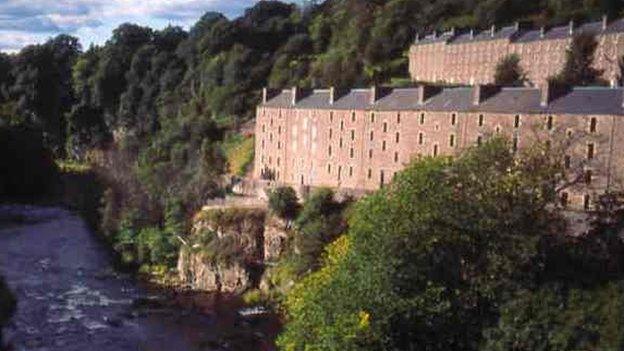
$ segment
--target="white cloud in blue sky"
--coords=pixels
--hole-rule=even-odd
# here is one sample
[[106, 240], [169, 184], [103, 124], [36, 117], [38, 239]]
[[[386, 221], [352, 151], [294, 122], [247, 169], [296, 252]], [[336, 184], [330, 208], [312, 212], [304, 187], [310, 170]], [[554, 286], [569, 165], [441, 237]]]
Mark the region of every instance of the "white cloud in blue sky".
[[92, 43], [101, 44], [110, 36], [112, 30], [121, 23], [130, 22], [155, 28], [162, 28], [170, 24], [187, 28], [194, 23], [207, 11], [218, 11], [229, 17], [241, 15], [245, 9], [255, 4], [258, 0], [0, 0], [0, 51], [14, 52], [29, 44], [40, 43], [51, 37], [61, 33], [67, 33], [78, 37], [85, 48]]

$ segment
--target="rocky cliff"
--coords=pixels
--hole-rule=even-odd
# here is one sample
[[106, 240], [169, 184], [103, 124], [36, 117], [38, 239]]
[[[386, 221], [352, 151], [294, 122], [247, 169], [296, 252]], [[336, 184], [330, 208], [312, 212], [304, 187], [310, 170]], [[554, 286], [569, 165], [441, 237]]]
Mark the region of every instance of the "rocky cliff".
[[179, 278], [186, 285], [195, 290], [210, 291], [239, 294], [251, 288], [258, 287], [267, 262], [277, 260], [284, 251], [289, 236], [286, 224], [281, 220], [267, 213], [265, 209], [257, 208], [220, 207], [216, 208], [205, 209], [196, 215], [192, 231], [187, 244], [182, 247], [179, 257], [178, 266]]

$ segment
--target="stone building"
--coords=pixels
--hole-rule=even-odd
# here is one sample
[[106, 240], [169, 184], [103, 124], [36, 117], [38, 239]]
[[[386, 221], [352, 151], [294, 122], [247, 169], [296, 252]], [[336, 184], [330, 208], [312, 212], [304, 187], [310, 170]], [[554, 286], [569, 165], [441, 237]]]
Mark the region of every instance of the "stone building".
[[518, 149], [539, 140], [559, 140], [567, 138], [573, 141], [566, 151], [565, 166], [580, 170], [583, 184], [569, 189], [562, 200], [574, 207], [591, 207], [592, 197], [608, 189], [620, 186], [624, 172], [624, 89], [600, 87], [557, 89], [546, 84], [542, 90], [533, 87], [511, 88], [476, 85], [471, 87], [449, 88], [422, 85], [416, 88], [394, 89], [374, 88], [343, 91], [335, 89], [306, 91], [296, 88], [273, 92], [265, 89], [262, 103], [257, 107], [254, 179], [271, 179], [290, 186], [317, 187], [323, 186], [358, 191], [374, 190], [391, 181], [394, 175], [413, 159], [422, 156], [455, 155], [495, 134], [506, 135]]
[[621, 73], [617, 62], [624, 53], [624, 19], [608, 22], [605, 16], [601, 22], [588, 23], [577, 26], [571, 21], [569, 25], [535, 30], [527, 29], [519, 24], [512, 26], [500, 28], [493, 26], [488, 30], [477, 32], [473, 30], [461, 32], [452, 30], [439, 34], [435, 32], [421, 39], [416, 39], [409, 52], [409, 70], [412, 80], [424, 82], [440, 82], [452, 84], [493, 84], [496, 65], [505, 57], [512, 54], [517, 55], [531, 85], [540, 86], [550, 77], [560, 72], [565, 62], [566, 50], [569, 46], [574, 35], [578, 33], [590, 33], [595, 35], [598, 45], [595, 53], [594, 64], [596, 68], [604, 70], [603, 78], [615, 85]]

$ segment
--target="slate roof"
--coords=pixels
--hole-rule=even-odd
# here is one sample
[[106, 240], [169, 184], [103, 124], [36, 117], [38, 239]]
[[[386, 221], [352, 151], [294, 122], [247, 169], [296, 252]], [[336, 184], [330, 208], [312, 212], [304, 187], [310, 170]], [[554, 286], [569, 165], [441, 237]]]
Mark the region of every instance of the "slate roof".
[[[562, 39], [570, 37], [569, 25], [562, 25], [546, 29], [543, 38], [540, 34], [540, 30], [517, 30], [516, 26], [509, 26], [500, 28], [496, 30], [493, 37], [490, 30], [476, 31], [471, 39], [470, 32], [465, 31], [452, 36], [451, 32], [447, 32], [443, 35], [438, 37], [428, 36], [413, 43], [418, 45], [444, 41], [448, 41], [449, 44], [504, 39], [508, 39], [513, 42], [528, 42], [538, 40], [545, 40]], [[575, 27], [573, 33], [586, 32], [594, 34], [606, 33], [604, 34], [624, 32], [624, 19], [618, 19], [608, 24], [606, 30], [603, 31], [602, 25], [602, 21], [592, 22], [581, 24]]]
[[624, 115], [624, 88], [590, 87], [579, 87], [571, 89], [568, 93], [552, 101], [545, 107], [540, 106], [541, 94], [538, 88], [503, 88], [477, 105], [473, 105], [473, 87], [460, 87], [458, 88], [445, 88], [422, 104], [418, 103], [418, 88], [412, 88], [394, 89], [371, 105], [370, 100], [371, 89], [362, 89], [352, 90], [335, 101], [333, 105], [329, 104], [329, 92], [325, 90], [321, 91], [315, 91], [298, 101], [295, 105], [291, 105], [290, 90], [286, 90], [263, 105], [267, 107], [297, 108], [308, 109], [346, 109], [390, 111], [405, 110], [464, 112], [472, 111], [477, 112], [564, 114]]

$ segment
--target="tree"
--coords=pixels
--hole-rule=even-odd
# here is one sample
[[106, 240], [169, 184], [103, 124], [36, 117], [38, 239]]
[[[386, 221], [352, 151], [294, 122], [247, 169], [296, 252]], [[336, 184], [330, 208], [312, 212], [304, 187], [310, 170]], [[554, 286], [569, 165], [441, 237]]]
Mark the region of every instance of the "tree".
[[555, 78], [557, 82], [574, 86], [584, 86], [600, 84], [605, 84], [604, 80], [601, 78], [603, 71], [593, 67], [594, 54], [598, 44], [594, 36], [591, 34], [583, 32], [574, 36], [570, 46], [566, 53], [566, 61], [562, 70]]
[[294, 219], [297, 214], [299, 207], [297, 196], [295, 191], [290, 187], [278, 187], [269, 192], [269, 196], [268, 203], [270, 209], [281, 218], [290, 220]]
[[495, 79], [495, 84], [505, 86], [521, 86], [525, 83], [526, 79], [526, 75], [520, 65], [520, 57], [516, 54], [511, 54], [502, 59], [496, 66], [494, 81]]
[[466, 153], [455, 160], [431, 158], [411, 164], [385, 189], [358, 202], [349, 219], [349, 233], [330, 246], [323, 266], [296, 285], [285, 301], [289, 321], [277, 343], [284, 350], [325, 349], [355, 350], [370, 349], [410, 349], [448, 350], [453, 349], [476, 350], [480, 342], [483, 328], [496, 321], [498, 305], [512, 292], [532, 284], [534, 274], [541, 269], [538, 246], [544, 234], [551, 233], [558, 220], [555, 204], [557, 200], [553, 173], [557, 172], [556, 161], [548, 162], [540, 158], [541, 153], [513, 154], [509, 145], [501, 139], [496, 139]]

